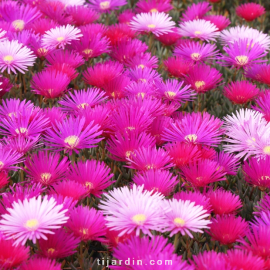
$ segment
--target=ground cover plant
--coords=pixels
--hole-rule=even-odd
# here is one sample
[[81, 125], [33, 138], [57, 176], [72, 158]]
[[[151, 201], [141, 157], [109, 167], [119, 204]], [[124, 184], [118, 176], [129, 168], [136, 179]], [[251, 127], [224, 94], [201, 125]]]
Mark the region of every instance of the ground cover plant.
[[86, 270], [116, 269], [143, 270], [159, 269], [174, 270], [257, 270], [270, 269], [270, 117], [270, 66], [268, 62], [270, 47], [268, 1], [211, 0], [207, 1], [133, 0], [24, 0], [16, 1], [0, 1], [0, 242], [0, 269], [39, 270], [81, 269]]

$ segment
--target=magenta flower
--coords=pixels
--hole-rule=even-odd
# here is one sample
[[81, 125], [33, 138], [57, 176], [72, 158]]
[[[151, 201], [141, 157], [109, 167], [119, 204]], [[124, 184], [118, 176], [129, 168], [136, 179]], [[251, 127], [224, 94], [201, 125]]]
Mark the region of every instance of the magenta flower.
[[182, 202], [187, 201], [194, 202], [194, 206], [202, 206], [204, 210], [206, 210], [205, 214], [206, 213], [210, 215], [210, 214], [212, 211], [212, 207], [210, 201], [210, 200], [207, 196], [203, 194], [198, 191], [193, 191], [195, 192], [190, 191], [186, 192], [182, 191], [179, 192], [174, 194], [173, 198], [177, 200], [181, 200]]
[[80, 242], [80, 239], [76, 237], [75, 238], [73, 234], [66, 233], [64, 229], [57, 229], [59, 230], [55, 230], [55, 234], [49, 235], [48, 234], [47, 240], [41, 239], [39, 241], [39, 249], [38, 254], [50, 259], [59, 259], [70, 256], [71, 255], [75, 253], [76, 253], [76, 249]]
[[226, 215], [224, 216], [216, 216], [216, 218], [211, 219], [212, 223], [210, 225], [210, 231], [208, 232], [212, 238], [213, 239], [218, 241], [222, 244], [225, 245], [229, 245], [234, 243], [240, 238], [245, 236], [248, 228], [248, 224], [245, 220], [240, 217], [236, 217], [233, 215]]
[[135, 231], [137, 236], [142, 232], [143, 233], [152, 236], [151, 230], [160, 231], [164, 225], [162, 217], [166, 209], [161, 212], [161, 205], [163, 197], [160, 193], [155, 193], [147, 191], [143, 191], [143, 186], [138, 187], [134, 184], [131, 190], [126, 186], [120, 188], [116, 188], [109, 192], [101, 202], [100, 208], [105, 216], [105, 220], [107, 221], [106, 226], [114, 230], [119, 231], [119, 236], [124, 235], [125, 233], [129, 234]]
[[10, 83], [9, 79], [4, 77], [0, 77], [0, 98], [1, 98], [8, 92], [9, 92], [13, 85]]
[[207, 92], [217, 87], [218, 83], [222, 81], [222, 74], [216, 69], [204, 64], [198, 64], [200, 65], [196, 65], [192, 68], [190, 70], [186, 76], [185, 77], [186, 84], [192, 85], [191, 86], [191, 88], [195, 90], [198, 94]]
[[149, 1], [143, 0], [139, 0], [136, 4], [136, 12], [139, 13], [150, 13], [163, 12], [167, 12], [174, 8], [173, 7], [170, 3], [170, 0], [162, 0], [164, 1], [156, 0], [147, 0]]
[[61, 270], [61, 264], [56, 262], [56, 261], [48, 259], [49, 258], [41, 258], [35, 257], [37, 258], [33, 258], [30, 260], [21, 265], [20, 270], [34, 270], [38, 269], [55, 270]]
[[31, 50], [18, 42], [19, 41], [15, 40], [10, 41], [6, 40], [7, 41], [0, 42], [0, 66], [1, 72], [7, 70], [7, 71], [9, 75], [11, 71], [16, 74], [17, 72], [18, 71], [24, 74], [27, 69], [29, 66], [33, 66], [36, 58]]
[[139, 133], [135, 132], [130, 132], [129, 130], [129, 132], [122, 134], [118, 132], [107, 141], [107, 149], [110, 153], [109, 156], [113, 159], [119, 161], [128, 161], [128, 160], [135, 151], [142, 147], [147, 147], [152, 146], [152, 148], [155, 144], [155, 138], [150, 135], [144, 132]]
[[218, 170], [219, 166], [217, 162], [205, 159], [206, 160], [201, 160], [196, 163], [190, 164], [187, 166], [182, 168], [182, 174], [183, 178], [193, 186], [196, 187], [204, 187], [211, 183], [217, 182], [220, 181], [224, 181], [226, 180], [225, 175], [226, 173]]
[[260, 92], [260, 90], [253, 84], [248, 81], [236, 81], [238, 82], [233, 82], [225, 87], [224, 88], [224, 95], [234, 103], [237, 104], [244, 104], [256, 98]]
[[219, 165], [219, 169], [229, 175], [236, 175], [240, 164], [239, 159], [237, 159], [234, 155], [226, 153], [221, 151], [222, 152], [217, 153], [215, 159], [214, 159]]
[[120, 14], [118, 16], [118, 20], [120, 24], [125, 24], [129, 25], [129, 24], [132, 19], [132, 17], [133, 17], [137, 14], [131, 9], [127, 9], [125, 10]]
[[36, 34], [43, 35], [47, 31], [58, 26], [59, 26], [59, 24], [53, 20], [46, 18], [39, 18], [41, 19], [35, 20], [26, 28], [32, 29], [31, 30]]
[[26, 170], [25, 168], [26, 173], [30, 178], [34, 182], [40, 183], [46, 186], [49, 186], [55, 182], [59, 181], [64, 180], [69, 164], [67, 157], [65, 157], [59, 162], [60, 158], [59, 154], [44, 152], [38, 152], [37, 154], [27, 158], [25, 162]]
[[212, 6], [207, 2], [201, 2], [197, 4], [195, 4], [195, 3], [190, 6], [189, 5], [185, 11], [182, 16], [183, 16], [182, 21], [191, 21], [199, 19], [204, 19], [204, 15], [212, 9]]
[[261, 96], [260, 96], [255, 100], [256, 102], [256, 106], [252, 106], [252, 110], [253, 109], [263, 114], [264, 119], [268, 122], [270, 122], [270, 93], [268, 92], [266, 92], [265, 95]]
[[36, 243], [36, 240], [41, 238], [47, 240], [46, 234], [54, 234], [53, 229], [60, 228], [62, 224], [66, 223], [68, 217], [65, 216], [65, 212], [68, 210], [62, 210], [63, 205], [56, 205], [56, 201], [52, 198], [48, 200], [46, 196], [42, 199], [41, 195], [38, 198], [26, 199], [22, 201], [16, 202], [13, 203], [12, 208], [7, 208], [8, 214], [3, 214], [0, 223], [0, 228], [2, 232], [6, 235], [8, 239], [16, 239], [15, 244], [16, 245], [20, 244], [24, 245], [28, 239], [33, 241], [33, 243]]
[[106, 98], [105, 96], [104, 98], [105, 92], [98, 90], [100, 89], [93, 88], [89, 88], [85, 90], [74, 91], [74, 94], [70, 93], [69, 96], [66, 96], [58, 103], [64, 107], [63, 110], [64, 111], [68, 113], [73, 113], [82, 110], [86, 109], [88, 107], [94, 107], [94, 106], [103, 102], [107, 99]]
[[217, 55], [218, 51], [216, 50], [216, 46], [212, 44], [207, 44], [205, 43], [201, 44], [198, 42], [192, 42], [184, 44], [183, 44], [178, 47], [175, 48], [174, 53], [175, 56], [183, 57], [185, 59], [196, 62], [202, 62], [206, 61], [210, 59], [214, 59]]
[[212, 269], [227, 270], [231, 270], [226, 263], [226, 258], [224, 253], [217, 253], [216, 251], [210, 250], [212, 251], [204, 251], [203, 253], [199, 253], [199, 254], [193, 257], [194, 261], [194, 265], [196, 270], [205, 270]]
[[161, 79], [160, 74], [156, 71], [151, 68], [144, 67], [143, 70], [141, 67], [137, 67], [134, 69], [130, 69], [127, 74], [130, 78], [132, 80], [136, 82], [155, 83]]
[[171, 158], [166, 151], [165, 152], [162, 148], [156, 149], [156, 147], [141, 147], [133, 153], [131, 153], [131, 155], [128, 159], [129, 162], [127, 167], [130, 168], [140, 171], [145, 171], [155, 169], [167, 169], [174, 166], [173, 165]]
[[178, 182], [177, 177], [172, 175], [169, 171], [163, 170], [147, 170], [149, 171], [141, 172], [136, 174], [133, 179], [134, 183], [138, 186], [143, 185], [145, 190], [152, 191], [163, 194], [165, 196], [169, 196], [170, 194], [174, 189]]
[[62, 108], [58, 107], [54, 107], [50, 108], [44, 108], [43, 111], [44, 116], [49, 119], [49, 123], [48, 124], [49, 128], [50, 128], [57, 123], [55, 122], [61, 122], [66, 118], [66, 114], [62, 111]]
[[201, 19], [197, 19], [192, 21], [187, 21], [180, 24], [180, 29], [179, 31], [180, 35], [187, 37], [193, 38], [197, 38], [202, 40], [211, 41], [215, 41], [215, 40], [219, 35], [218, 28], [212, 23], [208, 21]]
[[185, 59], [181, 57], [169, 57], [168, 59], [164, 61], [164, 65], [169, 74], [174, 77], [179, 78], [183, 78], [189, 71], [193, 64], [193, 62]]
[[207, 193], [207, 197], [209, 198], [213, 211], [214, 214], [219, 215], [225, 215], [234, 214], [242, 207], [242, 203], [239, 196], [232, 193], [232, 192], [224, 190], [220, 188], [221, 189], [212, 190]]
[[65, 64], [70, 66], [74, 68], [76, 68], [84, 64], [84, 60], [82, 56], [74, 51], [62, 50], [56, 50], [47, 56], [46, 60], [52, 65], [61, 64]]
[[78, 161], [76, 165], [70, 167], [70, 172], [68, 172], [67, 177], [69, 179], [77, 182], [85, 186], [88, 191], [88, 194], [91, 194], [97, 197], [100, 197], [104, 190], [114, 183], [116, 181], [111, 181], [111, 178], [115, 175], [110, 173], [110, 168], [103, 163], [104, 162], [100, 162], [93, 160], [87, 160], [86, 162]]
[[46, 31], [42, 38], [42, 45], [46, 48], [55, 48], [53, 49], [59, 48], [63, 49], [74, 40], [78, 40], [79, 38], [83, 36], [80, 29], [76, 28], [75, 27], [68, 24], [63, 26], [57, 27], [48, 31]]
[[125, 0], [90, 0], [90, 5], [89, 5], [91, 8], [96, 10], [100, 12], [110, 12], [111, 10], [115, 10], [119, 9], [120, 6], [123, 6], [127, 4], [127, 1]]
[[43, 70], [43, 71], [36, 74], [33, 78], [31, 83], [32, 91], [33, 92], [37, 94], [41, 95], [47, 98], [56, 98], [62, 96], [67, 90], [67, 88], [70, 82], [70, 78], [64, 73], [60, 71], [60, 72], [56, 70]]
[[145, 32], [149, 33], [153, 33], [154, 35], [158, 36], [171, 32], [175, 24], [171, 19], [168, 14], [164, 13], [155, 12], [153, 13], [142, 13], [138, 14], [134, 17], [132, 19], [130, 23], [130, 26], [133, 30], [144, 33]]
[[184, 82], [178, 82], [178, 80], [168, 80], [165, 82], [158, 82], [156, 83], [157, 91], [158, 95], [166, 100], [173, 101], [180, 103], [184, 103], [188, 101], [190, 101], [195, 98], [196, 93], [191, 90], [189, 85], [187, 85], [183, 86]]
[[253, 3], [245, 3], [238, 6], [237, 6], [236, 10], [236, 14], [240, 17], [245, 19], [247, 21], [252, 21], [261, 16], [265, 13], [265, 8], [259, 4]]
[[84, 129], [85, 118], [77, 118], [71, 117], [62, 122], [58, 122], [50, 129], [46, 133], [45, 138], [45, 144], [50, 147], [57, 151], [61, 151], [63, 150], [69, 153], [72, 153], [72, 150], [79, 154], [79, 150], [86, 148], [91, 148], [96, 147], [95, 143], [96, 144], [102, 140], [102, 138], [98, 138], [99, 135], [101, 135], [102, 131], [98, 131], [99, 127], [98, 125], [90, 124]]
[[227, 17], [220, 15], [206, 15], [208, 16], [204, 16], [203, 19], [210, 22], [215, 25], [218, 29], [218, 31], [222, 31], [223, 30], [229, 26], [231, 22], [230, 21]]
[[236, 68], [242, 68], [240, 67], [246, 68], [254, 64], [266, 62], [268, 60], [265, 60], [259, 59], [265, 57], [267, 54], [264, 48], [258, 43], [254, 43], [251, 47], [250, 43], [252, 43], [247, 39], [241, 39], [238, 41], [236, 41], [232, 44], [228, 44], [228, 46], [223, 48], [227, 55], [221, 55], [219, 59], [220, 59], [219, 63], [224, 66], [232, 66]]
[[175, 123], [171, 123], [170, 127], [166, 129], [163, 135], [163, 139], [167, 141], [174, 142], [192, 142], [196, 144], [200, 144], [212, 146], [217, 146], [221, 141], [221, 136], [224, 132], [221, 130], [222, 122], [220, 119], [214, 117], [207, 113], [192, 113], [190, 114], [186, 114], [182, 120], [176, 120]]
[[194, 202], [172, 199], [163, 201], [163, 207], [169, 209], [169, 211], [165, 212], [163, 220], [165, 229], [164, 230], [170, 232], [170, 237], [178, 233], [185, 235], [187, 234], [189, 237], [193, 238], [191, 232], [198, 232], [203, 233], [203, 229], [209, 228], [208, 225], [212, 222], [206, 219], [209, 215], [206, 210], [203, 209], [203, 207], [198, 205], [196, 207]]
[[155, 97], [156, 95], [156, 89], [154, 84], [140, 81], [138, 82], [133, 82], [128, 85], [125, 89], [125, 92], [128, 97], [143, 97], [141, 98], [150, 97]]
[[0, 171], [16, 170], [20, 168], [16, 166], [15, 165], [24, 161], [23, 155], [22, 154], [17, 152], [18, 151], [11, 150], [5, 147], [1, 146], [0, 149]]
[[98, 211], [93, 208], [89, 209], [88, 207], [79, 206], [74, 209], [70, 211], [70, 217], [66, 226], [70, 231], [72, 231], [75, 236], [81, 239], [81, 241], [87, 242], [88, 241], [96, 241], [105, 242], [106, 227], [104, 218], [101, 212]]

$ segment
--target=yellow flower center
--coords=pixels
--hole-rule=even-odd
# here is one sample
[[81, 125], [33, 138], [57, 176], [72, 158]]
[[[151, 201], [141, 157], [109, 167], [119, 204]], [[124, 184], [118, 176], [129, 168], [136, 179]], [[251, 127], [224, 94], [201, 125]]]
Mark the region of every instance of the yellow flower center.
[[154, 8], [150, 10], [151, 13], [155, 13], [159, 11], [155, 8]]
[[72, 135], [74, 136], [69, 136], [63, 141], [71, 147], [69, 148], [74, 148], [79, 144], [79, 140], [80, 141], [78, 136]]
[[15, 58], [11, 55], [8, 55], [4, 56], [3, 60], [8, 64], [10, 64], [14, 59]]
[[90, 105], [87, 103], [83, 103], [81, 104], [80, 104], [76, 107], [84, 109], [86, 107]]
[[195, 87], [198, 89], [200, 89], [204, 87], [205, 86], [205, 82], [203, 81], [196, 81], [195, 83]]
[[236, 56], [235, 59], [236, 60], [238, 64], [242, 66], [247, 64], [249, 59], [248, 57], [244, 55], [239, 55], [241, 56]]
[[126, 128], [126, 129], [130, 130], [131, 131], [135, 130], [135, 127], [131, 126]]
[[79, 232], [85, 235], [88, 234], [88, 228], [83, 228], [79, 230]]
[[153, 29], [157, 26], [154, 24], [150, 24], [149, 23], [148, 28]]
[[[260, 180], [265, 181], [265, 180], [269, 180], [270, 178], [269, 176], [261, 176]], [[259, 182], [260, 182], [260, 181], [259, 180]]]
[[140, 97], [140, 95], [143, 99], [145, 97], [145, 93], [141, 92], [142, 93], [139, 93], [136, 95]]
[[151, 165], [147, 165], [144, 167], [148, 170], [153, 169], [155, 169], [155, 165], [153, 164], [149, 164]]
[[48, 50], [44, 48], [40, 48], [36, 51], [40, 54], [45, 54], [49, 51]]
[[85, 49], [84, 51], [83, 49], [83, 53], [89, 56], [91, 56], [93, 52], [93, 50], [89, 49]]
[[185, 135], [185, 140], [194, 141], [198, 140], [197, 139], [197, 135], [195, 134], [190, 134], [186, 136]]
[[17, 30], [22, 31], [24, 28], [25, 24], [23, 20], [16, 20], [12, 22], [12, 25], [16, 31]]
[[265, 154], [270, 155], [270, 146], [265, 146], [267, 147], [264, 147], [263, 151]]
[[181, 218], [178, 218], [178, 217], [174, 219], [174, 224], [178, 227], [183, 227], [185, 225], [185, 221]]
[[202, 56], [198, 53], [193, 53], [192, 52], [191, 57], [194, 61], [198, 61], [201, 57]]
[[1, 160], [0, 162], [0, 168], [1, 170], [4, 166], [4, 164]]
[[48, 182], [50, 179], [52, 175], [49, 173], [42, 173], [41, 176], [40, 176], [43, 181]]
[[89, 190], [93, 188], [93, 184], [90, 182], [86, 182], [85, 185]]
[[201, 31], [195, 31], [194, 33], [196, 36], [201, 35]]
[[170, 98], [172, 98], [176, 96], [176, 93], [171, 91], [167, 91], [166, 93], [165, 91], [165, 95]]
[[55, 249], [51, 248], [49, 248], [48, 251], [49, 254], [53, 254], [55, 251]]
[[16, 116], [16, 113], [14, 112], [12, 112], [7, 115], [11, 118], [12, 116]]
[[132, 217], [132, 221], [136, 223], [138, 225], [143, 225], [146, 220], [146, 215], [144, 214], [138, 214]]
[[38, 225], [39, 224], [37, 219], [29, 219], [31, 220], [27, 220], [27, 222], [25, 224], [25, 228], [29, 230], [29, 231], [33, 231], [37, 229]]
[[145, 65], [141, 64], [137, 66], [139, 67], [137, 68], [143, 68], [141, 69], [145, 68]]
[[137, 81], [140, 81], [144, 83], [148, 82], [146, 81], [148, 80], [142, 78]]
[[105, 2], [101, 2], [100, 5], [100, 9], [104, 10], [109, 8], [110, 6], [110, 1], [103, 1]]
[[64, 39], [64, 37], [58, 37], [57, 40], [59, 42], [63, 41]]
[[28, 130], [25, 128], [21, 127], [21, 128], [15, 130], [16, 133], [19, 134], [27, 133]]

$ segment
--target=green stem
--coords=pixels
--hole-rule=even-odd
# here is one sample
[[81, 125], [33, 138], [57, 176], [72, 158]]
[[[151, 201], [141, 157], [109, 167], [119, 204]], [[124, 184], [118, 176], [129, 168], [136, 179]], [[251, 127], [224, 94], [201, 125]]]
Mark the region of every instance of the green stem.
[[179, 240], [180, 236], [180, 233], [177, 233], [175, 236], [174, 243], [174, 247], [175, 251], [174, 251], [176, 254], [178, 246], [180, 241], [179, 242], [180, 238]]

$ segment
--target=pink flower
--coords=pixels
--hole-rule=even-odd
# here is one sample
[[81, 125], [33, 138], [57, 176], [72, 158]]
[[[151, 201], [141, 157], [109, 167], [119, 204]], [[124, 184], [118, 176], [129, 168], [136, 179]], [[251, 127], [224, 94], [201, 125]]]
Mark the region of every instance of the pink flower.
[[247, 3], [239, 5], [236, 9], [236, 13], [239, 17], [243, 18], [247, 21], [252, 21], [261, 16], [265, 13], [265, 8], [259, 4], [253, 3]]

